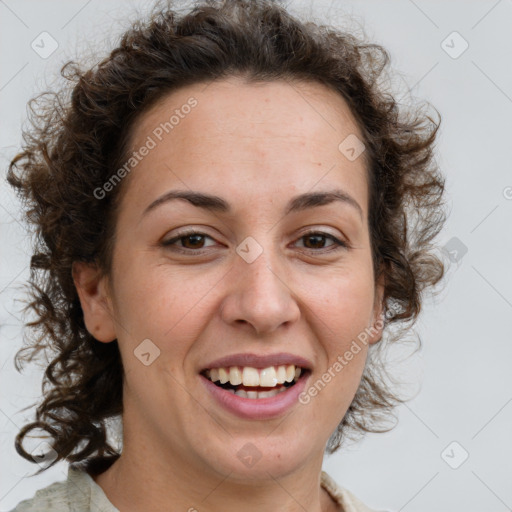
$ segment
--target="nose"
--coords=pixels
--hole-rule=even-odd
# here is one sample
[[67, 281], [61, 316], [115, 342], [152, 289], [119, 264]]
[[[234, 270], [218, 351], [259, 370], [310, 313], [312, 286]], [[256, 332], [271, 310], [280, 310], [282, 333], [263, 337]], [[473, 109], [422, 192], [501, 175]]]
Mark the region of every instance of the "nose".
[[221, 306], [221, 315], [224, 322], [234, 326], [240, 325], [249, 326], [256, 334], [261, 335], [273, 332], [283, 325], [288, 326], [300, 319], [300, 309], [289, 284], [287, 281], [285, 271], [279, 270], [276, 264], [269, 265], [271, 262], [264, 251], [254, 262], [248, 263], [238, 256], [229, 277], [231, 284]]

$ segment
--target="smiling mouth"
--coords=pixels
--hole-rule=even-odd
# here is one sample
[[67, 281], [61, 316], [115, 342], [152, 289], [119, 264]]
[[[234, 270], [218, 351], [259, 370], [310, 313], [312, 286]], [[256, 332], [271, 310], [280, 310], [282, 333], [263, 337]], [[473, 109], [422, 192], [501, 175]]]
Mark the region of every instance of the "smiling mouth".
[[309, 371], [294, 365], [282, 365], [280, 366], [273, 366], [262, 369], [246, 366], [243, 367], [237, 366], [227, 368], [223, 367], [204, 370], [201, 374], [217, 386], [231, 393], [243, 398], [254, 399], [269, 398], [279, 394], [294, 386], [298, 380]]

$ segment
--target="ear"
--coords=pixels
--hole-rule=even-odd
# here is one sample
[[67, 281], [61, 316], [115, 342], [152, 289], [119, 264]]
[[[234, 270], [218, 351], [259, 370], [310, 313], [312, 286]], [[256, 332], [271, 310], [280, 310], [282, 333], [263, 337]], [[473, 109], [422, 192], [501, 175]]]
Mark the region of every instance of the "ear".
[[72, 267], [72, 276], [80, 301], [84, 317], [84, 321], [88, 332], [96, 339], [101, 342], [107, 343], [116, 339], [116, 334], [113, 309], [108, 286], [107, 276], [102, 275], [96, 264], [74, 261]]
[[385, 286], [384, 272], [381, 272], [375, 287], [375, 296], [373, 313], [372, 318], [372, 325], [368, 328], [369, 334], [368, 341], [370, 345], [377, 343], [381, 340], [384, 327], [384, 305], [383, 301]]

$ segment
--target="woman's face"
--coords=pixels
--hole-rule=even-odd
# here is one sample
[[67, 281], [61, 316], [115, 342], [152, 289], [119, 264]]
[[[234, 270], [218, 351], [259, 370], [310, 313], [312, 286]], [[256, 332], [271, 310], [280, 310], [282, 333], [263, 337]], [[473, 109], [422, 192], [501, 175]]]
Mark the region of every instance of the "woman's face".
[[[378, 330], [364, 336], [379, 317], [381, 287], [375, 287], [368, 227], [368, 194], [365, 164], [355, 137], [363, 138], [342, 97], [319, 84], [276, 82], [255, 85], [232, 79], [186, 87], [165, 97], [134, 125], [130, 148], [136, 152], [119, 209], [107, 316], [101, 308], [83, 307], [88, 328], [101, 342], [118, 338], [124, 369], [124, 451], [162, 461], [180, 461], [204, 471], [254, 479], [287, 474], [307, 464], [320, 465], [326, 442], [345, 414], [358, 387], [370, 344], [380, 339]], [[291, 386], [278, 383], [295, 376], [295, 368], [302, 368], [300, 378]], [[227, 380], [226, 371], [232, 384], [216, 385], [210, 379]], [[189, 195], [190, 199], [172, 198], [171, 193]]]

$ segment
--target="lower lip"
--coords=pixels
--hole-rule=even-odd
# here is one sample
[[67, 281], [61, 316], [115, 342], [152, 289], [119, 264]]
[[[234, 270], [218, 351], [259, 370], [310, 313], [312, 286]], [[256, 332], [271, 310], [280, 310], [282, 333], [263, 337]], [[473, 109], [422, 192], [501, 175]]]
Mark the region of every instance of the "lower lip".
[[241, 397], [226, 390], [216, 385], [204, 376], [200, 375], [200, 377], [207, 389], [218, 403], [224, 408], [240, 417], [247, 419], [268, 419], [278, 417], [287, 411], [298, 402], [298, 397], [304, 389], [309, 375], [300, 378], [293, 386], [282, 392], [272, 397], [257, 399], [252, 399]]

